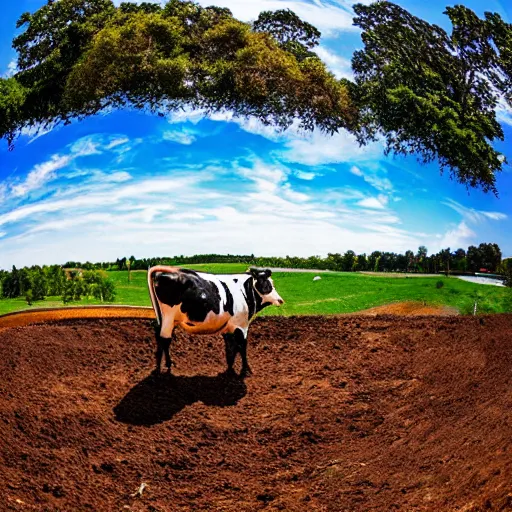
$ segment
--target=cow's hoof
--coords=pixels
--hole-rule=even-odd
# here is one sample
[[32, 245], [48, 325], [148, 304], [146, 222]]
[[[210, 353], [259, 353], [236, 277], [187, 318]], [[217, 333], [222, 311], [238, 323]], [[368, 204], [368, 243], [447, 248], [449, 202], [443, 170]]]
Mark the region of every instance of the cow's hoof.
[[222, 375], [228, 378], [232, 378], [236, 376], [236, 374], [235, 370], [231, 367], [229, 367], [220, 375]]
[[247, 366], [248, 367], [243, 367], [240, 374], [241, 377], [246, 377], [252, 375], [253, 372], [252, 372], [251, 368]]

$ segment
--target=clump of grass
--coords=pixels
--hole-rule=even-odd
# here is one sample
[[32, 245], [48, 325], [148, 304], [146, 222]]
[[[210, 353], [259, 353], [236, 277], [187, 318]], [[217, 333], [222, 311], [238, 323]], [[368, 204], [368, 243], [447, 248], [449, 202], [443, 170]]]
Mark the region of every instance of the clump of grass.
[[444, 285], [444, 282], [440, 280], [438, 282], [437, 280], [436, 287], [437, 289], [441, 289]]

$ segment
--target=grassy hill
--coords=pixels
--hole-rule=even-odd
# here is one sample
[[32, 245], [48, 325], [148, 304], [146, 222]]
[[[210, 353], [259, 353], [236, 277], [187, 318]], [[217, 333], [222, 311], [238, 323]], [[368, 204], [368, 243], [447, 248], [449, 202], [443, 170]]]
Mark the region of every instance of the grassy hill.
[[[322, 280], [313, 282], [314, 274], [307, 272], [275, 272], [273, 276], [276, 287], [286, 304], [280, 308], [270, 307], [260, 313], [262, 315], [282, 315], [331, 314], [348, 313], [399, 301], [420, 301], [430, 305], [444, 305], [457, 308], [462, 314], [471, 314], [476, 300], [479, 313], [493, 313], [512, 312], [512, 290], [494, 286], [473, 284], [453, 277], [426, 277], [404, 278], [374, 276], [356, 273], [320, 273]], [[127, 271], [114, 271], [109, 273], [116, 285], [117, 295], [115, 304], [151, 306], [147, 290], [146, 271], [132, 271], [129, 278]], [[211, 264], [207, 265], [188, 265], [187, 268], [218, 273], [236, 273], [245, 272], [247, 265], [241, 264]], [[22, 298], [18, 299], [0, 300], [0, 314], [23, 309], [31, 309]], [[63, 306], [58, 297], [50, 297], [43, 301], [35, 303], [32, 307], [50, 307]], [[85, 299], [73, 305], [97, 304], [98, 301]], [[438, 282], [442, 283], [441, 288], [436, 287]]]

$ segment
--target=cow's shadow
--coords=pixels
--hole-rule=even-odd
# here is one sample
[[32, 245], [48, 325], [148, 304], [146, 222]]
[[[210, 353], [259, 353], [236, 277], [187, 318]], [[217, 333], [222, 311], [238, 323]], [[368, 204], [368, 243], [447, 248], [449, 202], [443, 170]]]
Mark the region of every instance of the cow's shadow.
[[133, 387], [114, 408], [115, 417], [118, 421], [134, 425], [148, 426], [164, 422], [171, 419], [186, 406], [199, 402], [209, 406], [223, 407], [236, 405], [240, 399], [246, 395], [247, 389], [243, 378], [235, 374], [222, 373], [216, 376], [175, 376], [168, 374], [150, 375]]

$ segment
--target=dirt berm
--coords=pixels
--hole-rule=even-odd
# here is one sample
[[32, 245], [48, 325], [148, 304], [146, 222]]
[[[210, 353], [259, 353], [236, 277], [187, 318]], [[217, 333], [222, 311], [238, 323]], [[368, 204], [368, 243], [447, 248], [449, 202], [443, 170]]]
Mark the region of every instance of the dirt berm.
[[150, 319], [72, 319], [46, 324], [3, 329], [0, 334], [0, 510], [33, 511], [276, 511], [484, 511], [512, 510], [512, 315], [489, 317], [423, 317], [369, 316], [274, 318], [256, 319], [249, 332], [249, 356], [254, 375], [244, 380], [226, 377], [222, 337], [179, 335], [171, 351], [175, 361], [174, 376], [149, 377], [153, 364], [153, 334]]

